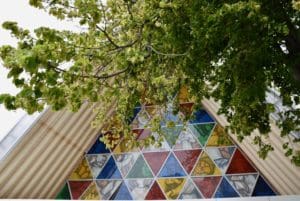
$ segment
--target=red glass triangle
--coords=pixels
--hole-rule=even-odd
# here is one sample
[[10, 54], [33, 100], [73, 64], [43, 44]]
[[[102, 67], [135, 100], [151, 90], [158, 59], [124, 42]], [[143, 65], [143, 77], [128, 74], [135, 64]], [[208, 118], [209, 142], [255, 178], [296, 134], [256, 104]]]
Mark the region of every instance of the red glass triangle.
[[201, 152], [201, 149], [196, 149], [198, 150], [190, 150], [178, 151], [174, 151], [175, 154], [178, 159], [188, 174], [190, 173], [194, 166], [197, 160], [197, 159]]
[[184, 103], [180, 104], [179, 108], [180, 112], [181, 112], [185, 115], [188, 116], [192, 114], [193, 108], [194, 103], [190, 103], [192, 102], [188, 103]]
[[141, 133], [139, 135], [137, 139], [140, 140], [142, 140], [146, 138], [150, 135], [151, 135], [151, 130], [147, 129], [143, 129]]
[[166, 199], [162, 191], [156, 181], [155, 181], [148, 193], [146, 197], [145, 196], [145, 200], [164, 200]]
[[93, 181], [69, 181], [69, 185], [72, 197], [72, 199], [79, 199], [79, 198], [88, 187], [91, 183]]
[[149, 153], [144, 153], [144, 156], [150, 167], [155, 175], [157, 175], [157, 174], [161, 168], [169, 153], [170, 152], [147, 152]]
[[136, 139], [140, 139], [139, 138], [143, 132], [145, 130], [143, 129], [133, 129], [132, 132], [136, 135]]
[[230, 164], [227, 170], [226, 174], [230, 174], [245, 173], [250, 173], [257, 172], [247, 159], [246, 159], [240, 151], [241, 150], [237, 149], [236, 150], [233, 156]]
[[220, 175], [215, 177], [203, 177], [193, 178], [193, 180], [197, 187], [205, 198], [211, 198], [213, 195], [221, 179]]
[[[150, 136], [152, 132], [151, 131], [150, 129], [142, 129], [142, 133], [141, 131], [137, 139], [138, 140], [143, 140]], [[145, 147], [142, 145], [139, 146], [140, 150], [141, 150]]]

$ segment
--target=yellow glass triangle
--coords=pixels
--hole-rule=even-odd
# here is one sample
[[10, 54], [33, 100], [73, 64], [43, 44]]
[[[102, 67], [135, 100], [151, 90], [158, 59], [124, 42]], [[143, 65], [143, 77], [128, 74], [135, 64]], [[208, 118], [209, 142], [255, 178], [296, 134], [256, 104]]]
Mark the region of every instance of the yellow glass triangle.
[[122, 140], [115, 148], [113, 151], [115, 154], [119, 154], [129, 152], [136, 152], [139, 150], [135, 147], [134, 149], [132, 146], [131, 147], [128, 140]]
[[157, 107], [155, 106], [148, 106], [146, 107], [145, 108], [145, 109], [151, 118], [157, 114], [159, 114], [159, 111]]
[[213, 132], [208, 140], [206, 147], [207, 146], [229, 146], [233, 145], [233, 143], [226, 132], [225, 132], [224, 128], [217, 124], [214, 129]]
[[220, 169], [219, 169], [208, 155], [207, 153], [203, 152], [195, 166], [195, 167], [192, 173], [192, 176], [198, 176], [213, 175], [218, 176], [216, 175], [221, 175], [221, 173]]
[[182, 86], [180, 89], [178, 96], [179, 102], [181, 103], [190, 102], [191, 100], [191, 98], [190, 98], [188, 90], [186, 86]]
[[98, 200], [102, 199], [100, 197], [95, 183], [93, 182], [84, 193], [80, 198], [82, 200]]
[[84, 158], [74, 171], [72, 173], [69, 179], [72, 180], [91, 179], [93, 178], [87, 162], [85, 158]]
[[157, 180], [161, 188], [164, 192], [168, 200], [169, 199], [177, 199], [177, 198], [183, 187], [185, 183], [186, 179], [184, 178], [162, 178], [164, 179], [159, 179]]

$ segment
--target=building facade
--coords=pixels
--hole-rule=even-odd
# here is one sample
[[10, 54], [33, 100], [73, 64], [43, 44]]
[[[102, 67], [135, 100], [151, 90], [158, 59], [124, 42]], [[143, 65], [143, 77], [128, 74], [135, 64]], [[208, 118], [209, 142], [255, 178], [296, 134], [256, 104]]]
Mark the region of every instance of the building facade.
[[[131, 150], [122, 142], [112, 149], [106, 149], [99, 140], [99, 130], [91, 128], [90, 123], [94, 119], [93, 108], [86, 104], [75, 114], [65, 111], [55, 112], [45, 111], [11, 151], [2, 160], [0, 164], [0, 198], [44, 198], [101, 199], [180, 199], [258, 196], [263, 195], [291, 195], [300, 194], [300, 169], [292, 164], [284, 155], [282, 151], [278, 128], [273, 124], [270, 139], [274, 141], [277, 146], [267, 159], [263, 160], [258, 157], [256, 148], [251, 144], [251, 139], [245, 139], [242, 144], [236, 140], [235, 136], [224, 132], [222, 128], [227, 125], [225, 117], [215, 115], [219, 105], [211, 100], [203, 100], [203, 109], [197, 112], [196, 119], [191, 121], [185, 127], [176, 116], [166, 113], [166, 118], [177, 121], [176, 129], [166, 129], [167, 134], [161, 147], [141, 147]], [[148, 107], [138, 108], [132, 127], [137, 134], [137, 140], [152, 133], [147, 129], [143, 128], [143, 124], [151, 118], [152, 113], [155, 109]], [[181, 107], [189, 107], [193, 103], [183, 103]], [[107, 111], [108, 116], [113, 111]]]

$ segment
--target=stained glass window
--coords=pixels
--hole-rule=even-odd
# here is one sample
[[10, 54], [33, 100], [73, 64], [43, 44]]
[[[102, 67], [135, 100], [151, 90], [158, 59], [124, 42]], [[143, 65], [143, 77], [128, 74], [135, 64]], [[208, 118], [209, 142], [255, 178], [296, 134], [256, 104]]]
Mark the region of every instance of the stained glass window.
[[[195, 111], [195, 118], [188, 123], [185, 129], [179, 118], [175, 115], [166, 113], [164, 118], [176, 122], [176, 126], [170, 129], [162, 122], [166, 135], [161, 147], [150, 146], [141, 148], [129, 149], [120, 142], [113, 150], [107, 149], [103, 143], [97, 140], [87, 153], [82, 161], [70, 176], [57, 198], [76, 199], [132, 200], [180, 199], [216, 198], [231, 197], [241, 197], [275, 195], [273, 190], [243, 153], [234, 143], [221, 126], [204, 110]], [[140, 129], [138, 138], [142, 139], [151, 134], [150, 129], [144, 129], [144, 125], [150, 120], [153, 115], [154, 107], [135, 108], [135, 116], [132, 120], [132, 129]], [[192, 103], [184, 103], [179, 106], [186, 109], [191, 108]]]

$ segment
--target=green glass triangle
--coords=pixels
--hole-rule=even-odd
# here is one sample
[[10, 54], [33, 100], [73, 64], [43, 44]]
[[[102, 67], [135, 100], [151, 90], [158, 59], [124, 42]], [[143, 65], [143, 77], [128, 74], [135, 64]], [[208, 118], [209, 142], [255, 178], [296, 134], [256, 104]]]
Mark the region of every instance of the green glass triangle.
[[153, 178], [153, 177], [152, 173], [142, 155], [140, 155], [136, 162], [130, 171], [127, 176], [127, 178]]
[[205, 145], [213, 129], [215, 124], [213, 123], [209, 123], [211, 124], [197, 124], [191, 125], [189, 126], [193, 133], [197, 138], [201, 144], [202, 146], [206, 146]]
[[165, 138], [171, 148], [173, 147], [177, 140], [179, 135], [181, 132], [183, 128], [183, 126], [176, 126], [171, 128], [163, 127], [162, 130], [165, 135]]
[[60, 200], [69, 200], [71, 199], [70, 194], [68, 187], [68, 186], [66, 183], [63, 188], [61, 190], [57, 195], [55, 199]]

